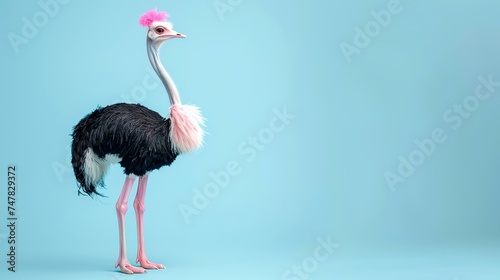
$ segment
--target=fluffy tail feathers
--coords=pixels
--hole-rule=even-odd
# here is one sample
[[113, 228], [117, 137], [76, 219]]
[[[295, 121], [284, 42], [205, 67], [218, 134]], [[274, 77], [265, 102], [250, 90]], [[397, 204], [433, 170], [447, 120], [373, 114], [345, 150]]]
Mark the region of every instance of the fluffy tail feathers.
[[104, 196], [97, 191], [97, 187], [104, 187], [104, 176], [109, 166], [109, 162], [99, 158], [92, 150], [85, 139], [81, 138], [76, 135], [73, 135], [72, 152], [72, 163], [79, 190], [78, 193], [87, 195], [91, 197], [95, 195]]

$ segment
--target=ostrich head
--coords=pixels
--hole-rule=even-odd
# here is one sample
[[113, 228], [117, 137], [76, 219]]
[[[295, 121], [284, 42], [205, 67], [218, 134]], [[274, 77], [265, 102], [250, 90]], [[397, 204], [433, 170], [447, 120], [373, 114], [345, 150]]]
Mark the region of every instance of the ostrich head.
[[161, 44], [167, 40], [174, 38], [186, 38], [186, 36], [173, 30], [173, 25], [171, 22], [167, 22], [168, 14], [165, 12], [159, 12], [156, 8], [146, 12], [140, 18], [139, 23], [143, 26], [148, 28], [148, 34], [147, 32], [148, 41], [150, 40], [152, 44], [154, 44], [157, 50], [161, 45]]

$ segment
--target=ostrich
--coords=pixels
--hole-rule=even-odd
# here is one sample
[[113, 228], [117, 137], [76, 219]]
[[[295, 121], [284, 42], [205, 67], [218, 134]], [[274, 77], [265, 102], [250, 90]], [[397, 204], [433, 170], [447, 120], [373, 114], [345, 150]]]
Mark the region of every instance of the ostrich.
[[[147, 53], [152, 66], [166, 88], [171, 105], [168, 119], [155, 112], [139, 104], [118, 103], [97, 109], [86, 116], [74, 127], [72, 135], [72, 163], [78, 187], [78, 193], [90, 196], [101, 195], [96, 188], [104, 186], [103, 178], [110, 164], [118, 163], [123, 167], [126, 178], [123, 188], [116, 204], [119, 230], [119, 256], [115, 267], [120, 267], [121, 272], [129, 274], [136, 273], [144, 273], [146, 269], [163, 269], [164, 265], [151, 262], [147, 259], [144, 243], [143, 215], [145, 210], [144, 201], [149, 172], [171, 164], [179, 154], [190, 152], [201, 146], [204, 132], [201, 127], [205, 124], [198, 108], [191, 105], [182, 105], [175, 85], [159, 59], [159, 49], [164, 41], [174, 38], [186, 38], [186, 36], [173, 30], [173, 24], [167, 21], [168, 14], [154, 9], [147, 12], [140, 17], [139, 23], [143, 26], [148, 28], [147, 37]], [[136, 178], [138, 178], [138, 188], [133, 204], [136, 216], [138, 245], [136, 262], [140, 267], [132, 266], [127, 258], [125, 234], [125, 215], [128, 208], [127, 204], [129, 195]]]

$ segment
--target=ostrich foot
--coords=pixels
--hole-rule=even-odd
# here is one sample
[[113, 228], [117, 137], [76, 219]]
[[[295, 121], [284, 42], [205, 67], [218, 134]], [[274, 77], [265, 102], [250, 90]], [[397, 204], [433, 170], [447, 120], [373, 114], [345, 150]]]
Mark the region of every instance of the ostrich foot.
[[135, 261], [139, 263], [140, 263], [141, 267], [147, 269], [157, 269], [155, 270], [161, 269], [165, 269], [165, 267], [164, 265], [150, 262], [147, 258], [143, 257], [144, 258], [139, 258]]
[[146, 273], [146, 272], [143, 268], [139, 267], [132, 266], [126, 259], [121, 259], [116, 263], [115, 267], [117, 267], [119, 266], [122, 273], [128, 274], [141, 273]]

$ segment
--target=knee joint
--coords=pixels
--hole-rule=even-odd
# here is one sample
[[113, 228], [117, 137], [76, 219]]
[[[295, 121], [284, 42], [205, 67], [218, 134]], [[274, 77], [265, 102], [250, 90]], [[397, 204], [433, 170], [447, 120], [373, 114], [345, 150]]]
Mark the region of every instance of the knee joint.
[[134, 207], [136, 211], [140, 213], [144, 213], [145, 211], [145, 207], [144, 203], [141, 202], [137, 200], [135, 200], [134, 203]]
[[124, 214], [126, 213], [128, 209], [128, 205], [126, 204], [117, 203], [115, 206], [115, 207], [117, 211], [118, 212]]

